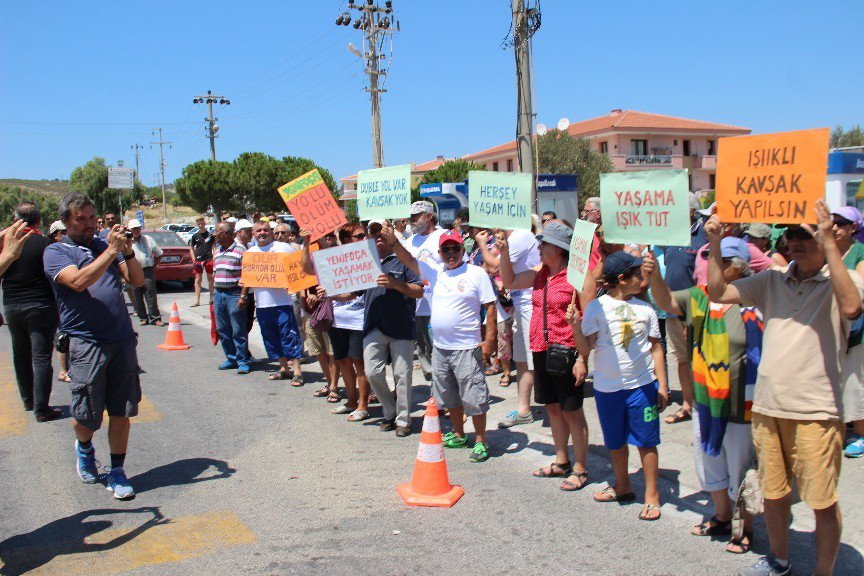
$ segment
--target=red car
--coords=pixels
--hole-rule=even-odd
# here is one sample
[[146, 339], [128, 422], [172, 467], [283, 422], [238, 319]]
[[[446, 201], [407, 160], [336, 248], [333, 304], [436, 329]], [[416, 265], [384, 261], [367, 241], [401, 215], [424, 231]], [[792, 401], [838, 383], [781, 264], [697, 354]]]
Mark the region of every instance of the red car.
[[143, 230], [142, 233], [154, 240], [163, 251], [162, 258], [155, 268], [155, 278], [156, 282], [169, 281], [179, 281], [187, 287], [194, 286], [194, 254], [192, 248], [182, 240], [176, 232], [164, 230]]

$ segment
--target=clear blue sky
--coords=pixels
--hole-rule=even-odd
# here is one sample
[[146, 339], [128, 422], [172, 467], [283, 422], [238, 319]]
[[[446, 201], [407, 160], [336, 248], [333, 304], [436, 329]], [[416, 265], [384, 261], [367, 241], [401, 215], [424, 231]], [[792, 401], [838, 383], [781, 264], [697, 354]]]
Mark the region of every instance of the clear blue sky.
[[[142, 143], [141, 176], [145, 184], [155, 185], [159, 150], [150, 148], [152, 127], [163, 126], [165, 139], [175, 143], [166, 154], [169, 182], [190, 162], [210, 157], [204, 129], [205, 106], [192, 106], [192, 97], [209, 89], [230, 98], [232, 105], [218, 110], [221, 128], [216, 157], [230, 161], [243, 151], [311, 157], [339, 178], [371, 166], [369, 106], [360, 63], [344, 46], [350, 41], [359, 46], [360, 32], [333, 23], [347, 1], [333, 0], [128, 2], [0, 1], [0, 178], [67, 178], [72, 169], [95, 155], [134, 166], [131, 144]], [[538, 121], [553, 125], [564, 115], [574, 121], [601, 115], [616, 107], [740, 125], [762, 132], [863, 123], [864, 76], [860, 50], [864, 1], [667, 2], [546, 0], [541, 3], [543, 22], [534, 43]], [[385, 163], [423, 162], [439, 155], [463, 155], [513, 139], [515, 131], [515, 77], [513, 51], [500, 48], [510, 24], [510, 0], [393, 0], [403, 30], [395, 39], [394, 59], [382, 106]]]

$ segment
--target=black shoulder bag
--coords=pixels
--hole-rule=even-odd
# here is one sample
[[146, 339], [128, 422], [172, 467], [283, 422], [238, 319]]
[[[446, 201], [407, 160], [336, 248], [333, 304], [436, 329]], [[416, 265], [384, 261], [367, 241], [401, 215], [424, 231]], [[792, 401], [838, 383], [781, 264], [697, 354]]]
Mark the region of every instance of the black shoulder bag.
[[543, 290], [543, 308], [544, 338], [546, 345], [546, 355], [545, 368], [547, 373], [556, 376], [565, 376], [571, 373], [576, 360], [576, 353], [575, 349], [568, 346], [556, 343], [549, 343], [548, 319], [547, 294], [549, 278], [548, 277]]

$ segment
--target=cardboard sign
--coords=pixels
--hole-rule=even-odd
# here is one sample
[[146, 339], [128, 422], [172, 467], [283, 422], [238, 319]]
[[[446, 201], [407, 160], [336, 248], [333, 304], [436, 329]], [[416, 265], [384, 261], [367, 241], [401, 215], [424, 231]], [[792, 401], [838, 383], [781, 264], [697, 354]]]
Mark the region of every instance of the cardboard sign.
[[689, 188], [686, 170], [647, 170], [643, 171], [607, 173], [600, 175], [600, 194], [604, 241], [611, 243], [657, 244], [667, 246], [690, 246]]
[[317, 170], [313, 170], [294, 180], [282, 186], [278, 190], [289, 211], [295, 218], [300, 229], [305, 229], [311, 232], [310, 243], [335, 230], [347, 223], [347, 218], [330, 192]]
[[241, 284], [246, 287], [267, 288], [288, 288], [288, 279], [286, 273], [286, 258], [293, 255], [289, 253], [265, 252], [252, 252], [246, 251], [242, 256]]
[[317, 274], [319, 284], [330, 296], [355, 291], [361, 291], [377, 286], [377, 279], [381, 272], [380, 262], [375, 242], [371, 239], [361, 242], [356, 242], [317, 251], [312, 256]]
[[357, 202], [360, 220], [406, 218], [410, 217], [411, 193], [411, 164], [360, 171], [358, 175]]
[[487, 228], [514, 229], [531, 229], [531, 192], [533, 175], [528, 173], [509, 173], [482, 171], [469, 171], [469, 220], [472, 226]]
[[597, 224], [582, 220], [577, 220], [575, 224], [569, 252], [569, 257], [567, 273], [568, 282], [577, 290], [582, 291], [589, 266], [590, 255]]
[[[318, 284], [318, 278], [313, 274], [307, 274], [303, 271], [302, 264], [302, 251], [297, 251], [286, 255], [285, 261], [285, 268], [287, 279], [287, 287], [290, 292], [295, 293], [306, 289]], [[310, 245], [310, 252], [318, 250], [317, 245]]]
[[718, 215], [723, 222], [748, 223], [752, 222], [789, 224], [817, 222], [814, 211], [816, 201], [825, 197], [830, 132], [828, 128], [748, 136], [719, 138], [715, 191]]

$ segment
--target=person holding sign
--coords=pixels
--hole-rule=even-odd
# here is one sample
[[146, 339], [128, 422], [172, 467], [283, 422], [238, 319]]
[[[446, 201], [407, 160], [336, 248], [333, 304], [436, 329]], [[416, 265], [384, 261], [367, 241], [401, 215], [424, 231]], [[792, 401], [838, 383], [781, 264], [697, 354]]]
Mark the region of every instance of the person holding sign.
[[[580, 490], [587, 482], [588, 426], [582, 409], [584, 394], [583, 382], [587, 373], [587, 357], [576, 357], [572, 328], [566, 317], [568, 306], [578, 301], [578, 309], [583, 310], [592, 297], [591, 291], [582, 291], [581, 298], [567, 280], [567, 268], [573, 230], [559, 221], [549, 221], [539, 237], [541, 264], [516, 274], [509, 257], [509, 247], [506, 237], [499, 240], [501, 278], [505, 289], [520, 290], [532, 288], [532, 313], [530, 327], [530, 348], [533, 356], [535, 401], [545, 406], [550, 422], [556, 453], [556, 461], [534, 472], [535, 477], [565, 477], [560, 489], [566, 491]], [[570, 463], [568, 442], [571, 436], [573, 440], [574, 461]]]
[[[448, 409], [453, 430], [443, 436], [444, 447], [461, 448], [469, 446], [464, 430], [463, 414], [471, 416], [477, 440], [469, 457], [470, 462], [481, 462], [487, 460], [489, 455], [486, 439], [486, 416], [489, 406], [489, 392], [484, 373], [484, 356], [489, 357], [495, 349], [496, 339], [496, 297], [490, 280], [483, 268], [465, 263], [462, 236], [458, 231], [449, 231], [440, 235], [438, 252], [444, 265], [432, 265], [416, 258], [397, 240], [390, 227], [381, 230], [401, 262], [427, 282], [432, 294], [432, 308], [436, 313], [431, 319], [433, 341], [432, 364], [432, 391], [439, 407]], [[481, 307], [485, 308], [488, 320], [485, 341], [481, 342]]]
[[749, 576], [790, 574], [788, 539], [792, 486], [792, 479], [796, 481], [800, 498], [814, 511], [817, 560], [814, 574], [831, 575], [840, 543], [841, 521], [837, 491], [843, 448], [842, 396], [841, 383], [843, 357], [847, 348], [852, 321], [861, 316], [864, 281], [854, 270], [847, 270], [833, 233], [831, 214], [822, 200], [816, 200], [816, 225], [791, 226], [784, 232], [793, 262], [786, 270], [770, 270], [730, 283], [724, 277], [721, 245], [723, 224], [716, 214], [704, 225], [710, 244], [708, 268], [708, 294], [712, 302], [759, 307], [764, 317], [763, 352], [758, 371], [758, 381], [753, 402], [753, 434], [764, 501], [764, 517], [770, 544], [770, 553], [739, 574]]
[[[269, 375], [268, 380], [285, 380], [289, 378], [289, 370], [293, 372], [292, 386], [298, 387], [304, 384], [300, 361], [303, 357], [302, 343], [293, 308], [293, 298], [285, 288], [270, 288], [256, 287], [251, 289], [255, 296], [257, 316], [264, 346], [269, 359], [278, 359], [279, 370]], [[247, 253], [265, 252], [272, 253], [293, 253], [299, 249], [295, 246], [273, 241], [273, 233], [268, 221], [260, 220], [253, 225], [253, 235], [257, 244], [248, 249]]]
[[631, 502], [637, 499], [632, 489], [628, 469], [628, 444], [636, 446], [640, 455], [645, 483], [644, 505], [639, 515], [640, 520], [656, 521], [661, 517], [660, 500], [657, 482], [658, 475], [659, 415], [668, 403], [668, 388], [664, 354], [661, 342], [657, 316], [650, 304], [633, 297], [643, 291], [641, 271], [642, 260], [621, 250], [608, 256], [603, 263], [603, 280], [607, 293], [587, 305], [581, 319], [575, 305], [570, 307], [569, 314], [573, 327], [575, 344], [580, 356], [585, 358], [595, 349], [594, 388], [598, 414], [606, 446], [610, 451], [616, 481], [593, 496], [596, 502]]

